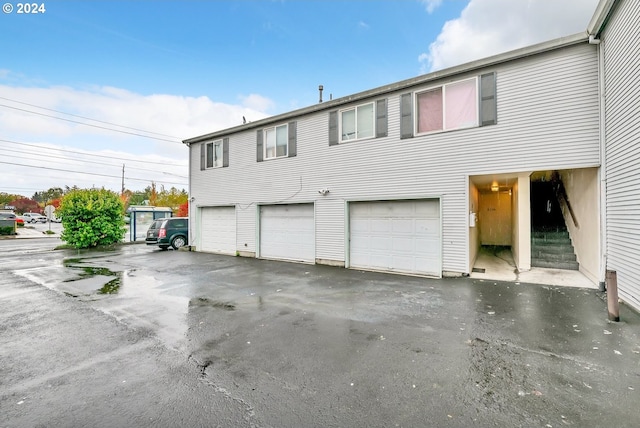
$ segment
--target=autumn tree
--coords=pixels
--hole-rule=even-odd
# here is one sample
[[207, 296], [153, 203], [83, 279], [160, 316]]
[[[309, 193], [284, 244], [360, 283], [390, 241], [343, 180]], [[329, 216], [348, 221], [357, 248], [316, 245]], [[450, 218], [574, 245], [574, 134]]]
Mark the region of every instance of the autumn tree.
[[23, 199], [25, 197], [21, 195], [19, 195], [6, 193], [4, 192], [0, 192], [0, 206], [4, 207], [6, 205], [13, 205], [13, 202], [19, 199]]
[[180, 207], [180, 206], [188, 201], [188, 193], [184, 190], [179, 190], [173, 187], [167, 191], [162, 187], [158, 195], [156, 202], [156, 206], [169, 207], [176, 215]]
[[32, 212], [41, 213], [42, 210], [37, 201], [27, 198], [21, 197], [11, 202], [11, 203], [15, 208], [16, 212], [22, 214], [28, 212]]
[[182, 204], [179, 207], [176, 213], [175, 212], [176, 216], [181, 217], [187, 217], [189, 214], [189, 205], [188, 201], [187, 201]]

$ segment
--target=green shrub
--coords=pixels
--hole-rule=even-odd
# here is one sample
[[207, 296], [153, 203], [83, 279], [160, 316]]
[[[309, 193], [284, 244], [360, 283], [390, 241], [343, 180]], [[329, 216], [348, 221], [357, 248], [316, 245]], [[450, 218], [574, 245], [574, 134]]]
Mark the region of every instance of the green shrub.
[[63, 198], [57, 213], [62, 219], [63, 231], [60, 236], [66, 243], [79, 249], [110, 245], [122, 241], [125, 231], [123, 217], [124, 208], [121, 200], [116, 193], [103, 189], [82, 189], [69, 192]]
[[4, 226], [0, 227], [0, 235], [13, 235], [15, 234], [14, 229], [13, 227], [7, 226]]

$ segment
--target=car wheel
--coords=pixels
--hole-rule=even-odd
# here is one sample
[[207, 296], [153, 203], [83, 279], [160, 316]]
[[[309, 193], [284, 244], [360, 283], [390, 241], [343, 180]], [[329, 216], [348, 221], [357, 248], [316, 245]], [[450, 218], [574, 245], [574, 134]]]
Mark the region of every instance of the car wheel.
[[178, 236], [172, 239], [171, 246], [176, 250], [186, 245], [186, 241], [185, 237], [181, 236]]

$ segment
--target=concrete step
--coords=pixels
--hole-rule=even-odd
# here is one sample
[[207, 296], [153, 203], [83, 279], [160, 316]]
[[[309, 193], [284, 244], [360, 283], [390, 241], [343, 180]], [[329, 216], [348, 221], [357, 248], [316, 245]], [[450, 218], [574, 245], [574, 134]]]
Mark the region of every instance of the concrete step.
[[570, 244], [556, 244], [549, 243], [545, 244], [532, 244], [531, 249], [532, 253], [537, 252], [548, 253], [552, 254], [569, 253], [574, 253], [574, 247]]
[[563, 262], [557, 262], [538, 259], [532, 257], [531, 262], [531, 266], [534, 267], [550, 268], [570, 270], [579, 270], [579, 263], [574, 261], [574, 262], [567, 261]]
[[545, 252], [547, 251], [532, 251], [531, 257], [534, 258], [551, 262], [572, 262], [577, 261], [576, 255], [571, 251]]
[[567, 238], [552, 238], [548, 237], [543, 239], [539, 238], [531, 238], [531, 245], [535, 246], [536, 245], [544, 246], [553, 245], [567, 245], [573, 247], [571, 239]]
[[558, 239], [570, 239], [569, 232], [566, 230], [562, 231], [532, 231], [532, 239], [542, 240], [551, 239], [555, 240]]

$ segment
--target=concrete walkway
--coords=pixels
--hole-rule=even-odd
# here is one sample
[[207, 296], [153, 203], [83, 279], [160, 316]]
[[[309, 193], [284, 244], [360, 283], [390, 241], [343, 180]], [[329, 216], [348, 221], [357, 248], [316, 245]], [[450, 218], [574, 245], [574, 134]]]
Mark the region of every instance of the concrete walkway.
[[566, 286], [595, 289], [598, 289], [597, 283], [595, 284], [579, 271], [566, 270], [560, 269], [539, 268], [533, 267], [530, 271], [524, 272], [518, 272], [510, 250], [503, 250], [493, 254], [482, 248], [479, 253], [474, 268], [470, 275], [472, 279], [485, 280], [505, 281], [521, 283], [543, 284], [557, 286]]

